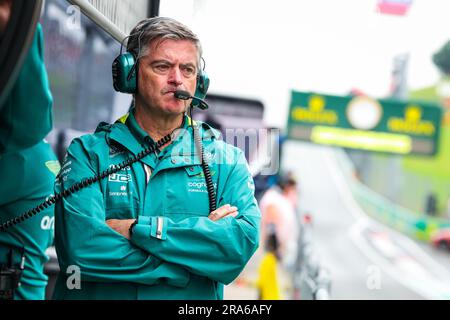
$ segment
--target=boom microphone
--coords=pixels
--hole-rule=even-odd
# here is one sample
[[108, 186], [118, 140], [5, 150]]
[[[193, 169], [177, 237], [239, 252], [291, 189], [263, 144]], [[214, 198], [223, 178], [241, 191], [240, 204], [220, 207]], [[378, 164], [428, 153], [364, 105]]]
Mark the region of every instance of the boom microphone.
[[174, 97], [181, 100], [186, 100], [193, 99], [199, 102], [200, 104], [197, 106], [201, 109], [204, 110], [208, 108], [209, 108], [208, 104], [202, 99], [199, 98], [191, 95], [190, 94], [189, 92], [182, 90], [178, 90], [174, 92]]

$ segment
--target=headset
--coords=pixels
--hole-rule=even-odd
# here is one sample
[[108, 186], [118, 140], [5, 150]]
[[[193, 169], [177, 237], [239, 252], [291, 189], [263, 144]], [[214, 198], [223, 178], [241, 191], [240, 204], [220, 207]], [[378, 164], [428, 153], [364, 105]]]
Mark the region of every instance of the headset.
[[[138, 34], [139, 50], [140, 53], [140, 40], [145, 30], [153, 21], [149, 21], [147, 24], [143, 25], [140, 32], [127, 36], [121, 43], [120, 54], [114, 60], [112, 66], [112, 70], [113, 86], [115, 90], [119, 92], [133, 94], [137, 93], [137, 79], [139, 59], [140, 57], [129, 51], [123, 53], [123, 42], [132, 36]], [[201, 99], [205, 98], [210, 82], [209, 78], [203, 69], [199, 68], [196, 80], [196, 88], [194, 97]], [[197, 99], [192, 99], [191, 106], [194, 107], [198, 107], [204, 109], [206, 105], [199, 103]], [[204, 63], [203, 57], [202, 59]]]

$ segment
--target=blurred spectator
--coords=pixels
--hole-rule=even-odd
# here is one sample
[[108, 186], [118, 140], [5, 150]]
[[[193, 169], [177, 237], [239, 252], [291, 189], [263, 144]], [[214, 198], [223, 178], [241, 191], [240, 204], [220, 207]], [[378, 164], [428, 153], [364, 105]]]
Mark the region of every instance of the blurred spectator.
[[259, 300], [280, 300], [281, 298], [280, 290], [277, 273], [277, 268], [279, 256], [278, 247], [278, 242], [276, 233], [276, 229], [275, 225], [271, 224], [267, 226], [267, 240], [265, 244], [265, 253], [261, 262], [259, 269], [259, 275], [257, 285], [258, 290], [259, 294]]
[[426, 199], [425, 210], [426, 214], [431, 216], [435, 216], [436, 215], [437, 207], [437, 202], [436, 195], [433, 193], [429, 193]]
[[262, 215], [261, 238], [261, 243], [265, 244], [270, 233], [268, 229], [269, 224], [275, 226], [277, 238], [280, 246], [279, 250], [281, 261], [284, 267], [290, 270], [294, 266], [297, 255], [299, 227], [298, 220], [296, 214], [296, 209], [298, 200], [297, 187], [297, 182], [291, 172], [286, 174], [280, 174], [277, 184], [269, 189], [261, 198], [260, 205]]

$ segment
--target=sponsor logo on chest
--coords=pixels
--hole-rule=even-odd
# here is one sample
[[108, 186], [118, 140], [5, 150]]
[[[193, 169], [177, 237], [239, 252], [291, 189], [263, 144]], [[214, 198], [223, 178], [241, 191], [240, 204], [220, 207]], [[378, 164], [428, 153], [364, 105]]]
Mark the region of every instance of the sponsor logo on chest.
[[[108, 180], [109, 196], [112, 197], [126, 197], [132, 194], [132, 191], [130, 187], [129, 183], [133, 181], [130, 169], [130, 167], [126, 167], [118, 172], [108, 176]], [[109, 166], [112, 167], [113, 165]]]
[[[204, 179], [194, 179], [187, 182], [187, 186], [188, 192], [192, 193], [193, 192], [207, 192], [207, 187], [206, 183]], [[214, 183], [214, 189], [217, 189], [217, 183]]]

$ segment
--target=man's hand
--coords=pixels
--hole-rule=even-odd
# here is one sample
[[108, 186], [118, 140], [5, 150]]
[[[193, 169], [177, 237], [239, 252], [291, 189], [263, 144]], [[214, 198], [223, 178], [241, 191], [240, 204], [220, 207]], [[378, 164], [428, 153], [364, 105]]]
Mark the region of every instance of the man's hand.
[[227, 216], [229, 216], [236, 217], [239, 213], [236, 207], [229, 204], [227, 204], [223, 206], [210, 213], [208, 217], [210, 220], [215, 221], [219, 220]]
[[106, 220], [107, 225], [115, 231], [119, 233], [129, 240], [130, 240], [130, 234], [129, 230], [131, 225], [136, 219], [122, 219], [124, 220], [116, 219], [108, 219], [110, 220]]

